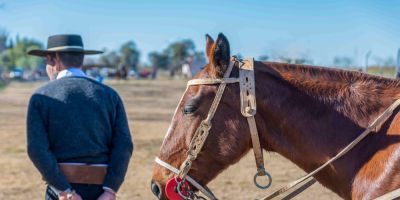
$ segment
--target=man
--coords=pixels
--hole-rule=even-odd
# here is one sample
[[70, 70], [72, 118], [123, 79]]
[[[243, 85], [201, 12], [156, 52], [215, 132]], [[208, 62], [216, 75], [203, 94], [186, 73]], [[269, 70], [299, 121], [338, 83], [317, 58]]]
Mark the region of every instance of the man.
[[124, 179], [133, 149], [133, 145], [123, 104], [118, 94], [112, 89], [98, 82], [87, 77], [82, 70], [84, 54], [97, 54], [103, 52], [83, 50], [83, 41], [79, 35], [56, 35], [49, 37], [47, 50], [30, 50], [28, 54], [47, 58], [46, 70], [51, 81], [36, 91], [32, 96], [29, 103], [27, 119], [27, 133], [28, 155], [48, 185], [46, 192], [46, 199], [73, 200], [116, 200], [116, 194]]

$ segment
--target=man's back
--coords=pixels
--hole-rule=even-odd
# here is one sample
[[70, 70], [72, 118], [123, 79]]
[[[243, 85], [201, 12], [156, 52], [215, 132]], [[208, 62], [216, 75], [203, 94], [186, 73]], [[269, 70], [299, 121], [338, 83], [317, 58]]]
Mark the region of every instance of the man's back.
[[39, 48], [28, 50], [29, 55], [46, 58], [46, 72], [51, 82], [36, 91], [31, 97], [28, 108], [27, 121], [27, 151], [30, 158], [48, 185], [46, 191], [45, 199], [51, 200], [64, 199], [89, 200], [106, 199], [115, 200], [117, 191], [123, 182], [133, 150], [133, 145], [127, 118], [122, 101], [116, 92], [110, 88], [88, 78], [82, 70], [84, 56], [104, 53], [101, 51], [84, 49], [82, 36], [74, 34], [61, 34], [49, 36], [46, 49]]
[[[48, 137], [50, 144], [50, 148], [56, 157], [58, 162], [80, 162], [92, 164], [107, 163], [109, 149], [116, 110], [117, 105], [120, 100], [117, 94], [110, 88], [94, 81], [88, 78], [80, 77], [65, 77], [49, 83], [38, 90], [36, 92], [32, 98], [33, 103], [41, 104], [40, 111], [47, 128]], [[83, 149], [81, 145], [86, 146]]]
[[55, 80], [50, 82], [36, 91], [31, 98], [28, 109], [27, 129], [28, 133], [28, 153], [33, 162], [42, 173], [45, 179], [57, 188], [63, 188], [68, 187], [67, 183], [55, 164], [62, 163], [109, 164], [108, 173], [105, 179], [104, 185], [117, 191], [123, 181], [129, 160], [133, 147], [127, 120], [123, 105], [121, 100], [117, 93], [112, 89], [89, 78], [83, 77], [70, 76]]

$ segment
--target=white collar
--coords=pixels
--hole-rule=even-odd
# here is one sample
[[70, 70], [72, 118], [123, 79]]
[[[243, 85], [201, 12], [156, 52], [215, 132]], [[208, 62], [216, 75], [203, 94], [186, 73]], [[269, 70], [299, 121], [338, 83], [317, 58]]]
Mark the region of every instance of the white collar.
[[60, 78], [72, 76], [81, 77], [86, 77], [86, 74], [79, 68], [68, 68], [66, 69], [65, 69], [59, 72], [56, 79], [60, 79]]

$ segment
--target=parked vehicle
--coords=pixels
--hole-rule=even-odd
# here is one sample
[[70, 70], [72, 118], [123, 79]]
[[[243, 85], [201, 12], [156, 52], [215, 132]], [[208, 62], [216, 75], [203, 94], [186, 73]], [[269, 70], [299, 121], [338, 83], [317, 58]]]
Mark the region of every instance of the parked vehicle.
[[14, 69], [12, 69], [9, 74], [10, 79], [21, 80], [23, 79], [23, 73], [24, 73], [22, 69], [16, 68]]

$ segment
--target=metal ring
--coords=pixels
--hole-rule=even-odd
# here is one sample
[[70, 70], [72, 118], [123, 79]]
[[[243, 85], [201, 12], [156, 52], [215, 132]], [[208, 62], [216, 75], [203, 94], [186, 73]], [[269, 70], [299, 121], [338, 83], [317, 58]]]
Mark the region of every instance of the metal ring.
[[[265, 174], [263, 175], [259, 175], [260, 173], [258, 172], [255, 174], [254, 179], [254, 183], [258, 188], [262, 189], [266, 189], [270, 187], [272, 183], [272, 178], [270, 174], [264, 169], [260, 172], [262, 172]], [[264, 186], [259, 184], [257, 181], [257, 177], [259, 177], [260, 176], [265, 176], [267, 177], [269, 182], [268, 183], [268, 184]]]

